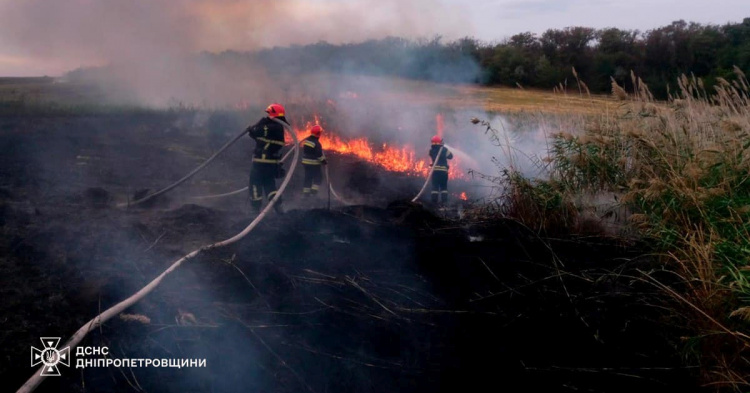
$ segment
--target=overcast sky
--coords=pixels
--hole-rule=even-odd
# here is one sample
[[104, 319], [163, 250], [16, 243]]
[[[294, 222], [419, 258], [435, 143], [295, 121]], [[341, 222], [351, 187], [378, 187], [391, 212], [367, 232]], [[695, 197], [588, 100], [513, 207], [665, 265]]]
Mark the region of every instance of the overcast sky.
[[392, 35], [410, 37], [429, 37], [438, 34], [448, 39], [472, 35], [486, 41], [499, 40], [520, 32], [530, 31], [540, 33], [549, 28], [561, 28], [569, 26], [610, 27], [645, 30], [665, 25], [679, 19], [716, 24], [739, 22], [750, 15], [750, 0], [389, 0], [38, 0], [0, 0], [0, 76], [39, 75], [58, 75], [79, 66], [126, 60], [138, 61], [163, 53], [189, 53], [202, 50], [219, 51], [228, 49], [247, 50], [277, 45], [304, 44], [323, 40], [334, 43], [349, 42]]
[[[469, 10], [472, 16], [472, 27], [476, 36], [489, 40], [501, 38], [525, 31], [540, 33], [549, 28], [561, 28], [569, 26], [614, 27], [639, 30], [644, 31], [669, 24], [673, 21], [682, 19], [701, 23], [722, 24], [729, 22], [740, 22], [745, 17], [750, 17], [750, 0], [474, 0]], [[442, 0], [448, 3], [459, 5], [466, 2], [459, 0]]]

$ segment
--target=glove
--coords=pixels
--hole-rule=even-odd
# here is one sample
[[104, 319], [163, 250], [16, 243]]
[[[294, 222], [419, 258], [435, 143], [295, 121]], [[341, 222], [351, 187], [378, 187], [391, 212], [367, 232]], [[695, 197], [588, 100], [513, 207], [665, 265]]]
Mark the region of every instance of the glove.
[[327, 159], [323, 159], [321, 162], [322, 165], [327, 165]]

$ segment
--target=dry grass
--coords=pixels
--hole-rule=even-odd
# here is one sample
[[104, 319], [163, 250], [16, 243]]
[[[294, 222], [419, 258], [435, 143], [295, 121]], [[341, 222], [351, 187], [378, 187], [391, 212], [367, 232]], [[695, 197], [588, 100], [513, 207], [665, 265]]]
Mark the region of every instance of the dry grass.
[[[519, 89], [500, 87], [484, 87], [473, 85], [455, 85], [388, 77], [364, 76], [346, 76], [323, 74], [316, 74], [307, 76], [300, 76], [299, 85], [312, 89], [319, 85], [328, 87], [333, 86], [340, 91], [331, 98], [335, 100], [355, 100], [364, 104], [373, 103], [402, 103], [409, 106], [432, 106], [456, 109], [471, 109], [492, 112], [513, 112], [559, 114], [594, 114], [615, 109], [620, 103], [604, 96], [591, 96], [584, 82], [580, 82], [580, 87], [569, 88], [562, 85], [554, 92], [531, 89]], [[0, 78], [0, 109], [11, 113], [28, 112], [36, 114], [46, 112], [91, 112], [112, 111], [125, 109], [132, 110], [129, 105], [111, 99], [105, 92], [94, 86], [71, 82], [63, 82], [42, 78]], [[310, 94], [300, 94], [295, 100]]]
[[121, 313], [119, 316], [120, 319], [127, 322], [137, 322], [142, 324], [147, 325], [151, 323], [151, 319], [148, 317], [144, 315], [140, 314], [133, 314]]
[[[580, 95], [577, 87], [574, 92], [567, 89], [559, 90], [560, 94], [536, 89], [497, 87], [485, 87], [474, 85], [454, 85], [387, 77], [371, 77], [360, 76], [343, 81], [343, 85], [352, 89], [359, 94], [358, 99], [363, 101], [384, 102], [396, 102], [412, 105], [426, 105], [456, 109], [466, 109], [483, 110], [489, 112], [515, 112], [568, 114], [572, 113], [583, 114], [599, 113], [603, 110], [616, 108], [618, 103], [604, 96]], [[331, 86], [342, 85], [341, 77], [331, 78]], [[587, 91], [582, 83], [581, 90]]]
[[[513, 217], [526, 222], [528, 226], [547, 231], [555, 224], [574, 231], [576, 218], [571, 212], [585, 211], [591, 207], [582, 205], [582, 196], [605, 192], [618, 195], [621, 205], [634, 213], [629, 218], [631, 229], [652, 243], [668, 271], [679, 278], [679, 286], [670, 287], [643, 273], [674, 300], [672, 318], [692, 332], [692, 337], [686, 340], [686, 352], [700, 365], [705, 384], [719, 390], [730, 389], [739, 391], [750, 386], [750, 364], [746, 360], [750, 350], [750, 188], [750, 83], [738, 69], [735, 81], [722, 80], [714, 93], [707, 92], [699, 78], [683, 76], [668, 103], [656, 103], [647, 86], [633, 74], [632, 79], [635, 90], [630, 93], [613, 83], [613, 97], [621, 102], [619, 109], [581, 116], [577, 121], [548, 125], [550, 156], [540, 162], [550, 178], [536, 181], [525, 179], [508, 167], [496, 179], [510, 190], [504, 204]], [[581, 99], [586, 100], [585, 85], [579, 81]]]
[[488, 87], [465, 86], [457, 88], [466, 105], [479, 107], [489, 112], [536, 112], [558, 114], [592, 114], [614, 109], [618, 104], [603, 96], [580, 95], [577, 90], [575, 92], [561, 91], [557, 93], [537, 90]]

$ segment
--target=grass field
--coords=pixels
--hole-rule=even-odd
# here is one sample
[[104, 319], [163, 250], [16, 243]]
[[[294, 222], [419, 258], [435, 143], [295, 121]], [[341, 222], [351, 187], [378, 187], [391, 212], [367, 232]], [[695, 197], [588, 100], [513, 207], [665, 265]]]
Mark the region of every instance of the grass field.
[[[646, 281], [663, 290], [673, 300], [665, 310], [665, 322], [689, 327], [692, 336], [681, 338], [687, 363], [700, 368], [705, 385], [722, 389], [746, 389], [750, 384], [750, 363], [747, 351], [750, 346], [750, 225], [750, 102], [747, 79], [739, 71], [736, 80], [721, 82], [717, 92], [706, 92], [698, 80], [685, 77], [678, 82], [680, 89], [669, 102], [654, 102], [646, 87], [634, 79], [637, 90], [628, 94], [614, 86], [620, 97], [590, 96], [576, 87], [549, 92], [522, 89], [450, 85], [376, 77], [348, 77], [338, 92], [350, 94], [365, 102], [383, 102], [508, 114], [514, 120], [539, 122], [548, 137], [548, 156], [538, 162], [545, 180], [524, 178], [512, 165], [489, 174], [486, 179], [507, 190], [496, 211], [481, 208], [475, 217], [486, 220], [489, 213], [512, 218], [542, 234], [582, 231], [582, 218], [603, 226], [609, 220], [590, 202], [602, 195], [617, 196], [616, 205], [628, 214], [618, 219], [626, 222], [626, 232], [651, 245], [650, 257], [662, 261], [663, 271], [679, 279], [679, 285], [667, 285], [648, 270], [634, 280]], [[0, 78], [0, 114], [82, 114], [113, 111], [150, 109], [108, 103], [105, 93], [91, 86], [41, 79], [20, 79]], [[493, 124], [481, 123], [488, 129], [488, 144], [511, 150]], [[318, 78], [318, 82], [336, 87], [336, 80]]]
[[43, 103], [54, 103], [62, 105], [75, 105], [97, 103], [102, 97], [94, 86], [74, 85], [61, 82], [57, 79], [49, 77], [29, 78], [4, 78], [0, 77], [0, 103], [6, 104], [24, 101], [32, 103], [34, 102]]
[[[620, 106], [621, 103], [607, 96], [591, 96], [571, 86], [565, 91], [547, 91], [505, 87], [484, 87], [473, 85], [451, 85], [394, 78], [372, 77], [360, 77], [344, 77], [344, 85], [355, 91], [371, 92], [371, 97], [382, 101], [389, 100], [439, 106], [455, 109], [472, 109], [490, 112], [535, 112], [559, 114], [587, 114], [598, 113]], [[327, 76], [323, 78], [330, 86], [335, 86], [343, 79], [339, 77]]]
[[113, 101], [107, 93], [94, 84], [76, 83], [69, 83], [61, 79], [48, 77], [30, 78], [16, 78], [0, 77], [0, 114], [37, 116], [58, 115], [93, 114], [119, 112], [146, 111], [150, 109], [139, 107], [130, 103]]
[[[606, 96], [591, 96], [580, 94], [577, 89], [564, 92], [558, 92], [499, 87], [481, 87], [470, 85], [449, 85], [401, 79], [374, 77], [348, 77], [341, 83], [342, 78], [329, 76], [319, 77], [315, 80], [331, 87], [331, 91], [336, 91], [339, 84], [347, 86], [340, 93], [355, 91], [360, 99], [367, 100], [402, 102], [420, 105], [428, 105], [456, 109], [470, 109], [508, 113], [529, 112], [559, 114], [593, 114], [617, 108], [622, 104]], [[48, 78], [0, 78], [0, 109], [5, 109], [6, 113], [15, 110], [27, 110], [33, 107], [39, 110], [54, 110], [66, 112], [77, 111], [99, 111], [116, 108], [132, 109], [134, 105], [130, 103], [113, 101], [106, 92], [94, 85], [66, 81], [62, 79]]]

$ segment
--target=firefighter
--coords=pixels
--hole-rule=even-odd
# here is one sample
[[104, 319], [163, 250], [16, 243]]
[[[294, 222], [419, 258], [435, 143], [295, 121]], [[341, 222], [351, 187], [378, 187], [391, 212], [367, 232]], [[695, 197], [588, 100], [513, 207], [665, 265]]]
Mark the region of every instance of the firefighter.
[[303, 193], [304, 197], [314, 196], [318, 193], [320, 184], [322, 179], [322, 165], [326, 165], [327, 161], [325, 156], [319, 139], [323, 129], [320, 125], [314, 125], [310, 131], [310, 135], [301, 142], [303, 151], [302, 158], [302, 163], [304, 168], [305, 174], [303, 186]]
[[[432, 176], [432, 185], [431, 200], [433, 204], [437, 204], [439, 199], [442, 204], [446, 204], [448, 200], [448, 193], [447, 189], [448, 181], [448, 173], [449, 169], [448, 160], [452, 159], [453, 157], [452, 153], [443, 145], [443, 140], [440, 136], [436, 135], [431, 138], [432, 145], [429, 154], [435, 167]], [[440, 156], [437, 156], [440, 151]]]
[[[254, 139], [256, 143], [253, 154], [252, 165], [249, 178], [249, 189], [252, 209], [257, 213], [261, 211], [264, 193], [269, 201], [277, 194], [276, 179], [284, 175], [281, 160], [281, 149], [285, 146], [284, 127], [272, 119], [277, 119], [285, 123], [289, 124], [285, 117], [285, 110], [282, 105], [275, 103], [268, 106], [266, 110], [267, 116], [262, 118], [255, 124], [246, 129], [250, 137]], [[273, 207], [277, 213], [283, 213], [280, 197]]]

